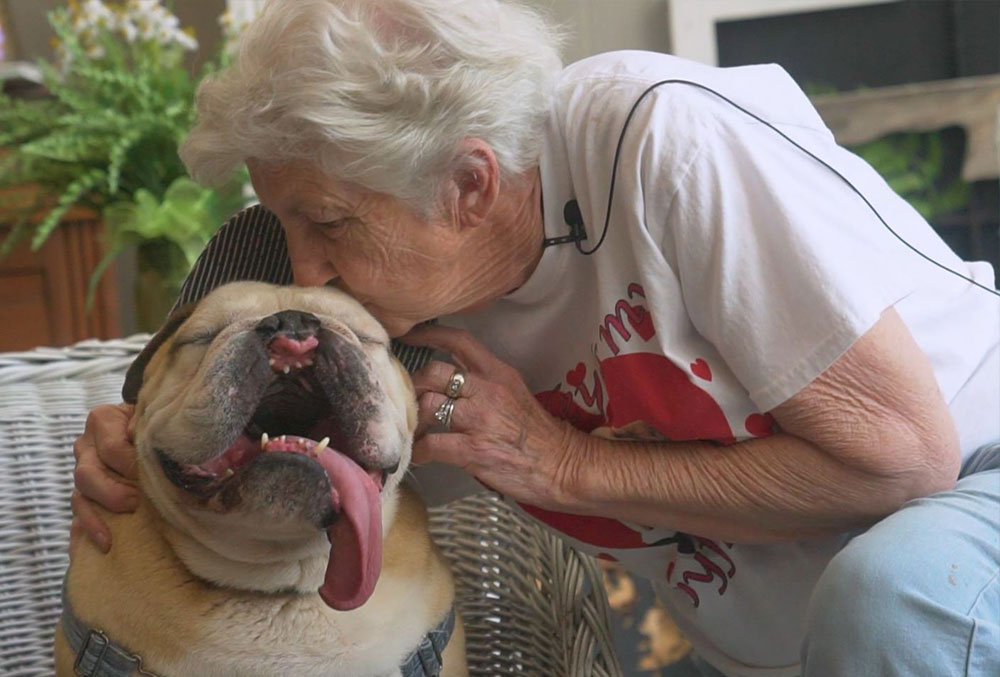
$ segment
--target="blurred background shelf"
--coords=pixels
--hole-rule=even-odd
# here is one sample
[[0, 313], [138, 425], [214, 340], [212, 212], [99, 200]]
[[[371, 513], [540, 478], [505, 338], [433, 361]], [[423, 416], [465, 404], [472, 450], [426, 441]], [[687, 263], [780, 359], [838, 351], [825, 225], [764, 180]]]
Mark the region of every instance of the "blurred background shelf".
[[[107, 339], [121, 336], [119, 300], [115, 271], [111, 267], [98, 287], [92, 307], [88, 312], [85, 304], [88, 280], [104, 252], [100, 241], [102, 225], [97, 214], [88, 209], [74, 208], [67, 212], [50, 238], [37, 252], [31, 252], [28, 240], [21, 242], [8, 257], [0, 260], [0, 345], [0, 351], [26, 350], [41, 345], [62, 346], [92, 337]], [[4, 237], [13, 225], [10, 212], [0, 208], [0, 240]], [[31, 190], [26, 188], [23, 192], [23, 200], [31, 200]], [[0, 196], [5, 200], [12, 199], [10, 192]]]

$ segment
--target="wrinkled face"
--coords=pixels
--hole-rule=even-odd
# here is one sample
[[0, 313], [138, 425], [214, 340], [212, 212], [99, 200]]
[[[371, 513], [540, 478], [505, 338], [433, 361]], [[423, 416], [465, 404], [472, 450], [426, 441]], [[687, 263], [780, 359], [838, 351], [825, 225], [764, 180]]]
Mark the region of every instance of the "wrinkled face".
[[390, 355], [387, 332], [355, 301], [335, 288], [283, 288], [257, 283], [236, 283], [212, 292], [156, 351], [146, 366], [136, 408], [136, 439], [144, 489], [168, 520], [231, 557], [260, 542], [310, 547], [328, 539], [331, 549], [326, 578], [320, 592], [329, 605], [342, 609], [355, 608], [371, 594], [380, 568], [384, 504], [392, 503], [397, 485], [408, 463], [416, 414], [412, 385], [402, 366]]
[[426, 218], [391, 197], [362, 190], [323, 175], [309, 166], [292, 164], [268, 165], [252, 161], [248, 163], [255, 190], [262, 204], [277, 215], [284, 229], [297, 285], [314, 286], [332, 283], [353, 295], [381, 322], [392, 336], [400, 336], [420, 321], [464, 311], [508, 291], [502, 283], [496, 290], [478, 282], [483, 268], [491, 265], [489, 259], [470, 257], [464, 248], [471, 234], [451, 223], [448, 218]]

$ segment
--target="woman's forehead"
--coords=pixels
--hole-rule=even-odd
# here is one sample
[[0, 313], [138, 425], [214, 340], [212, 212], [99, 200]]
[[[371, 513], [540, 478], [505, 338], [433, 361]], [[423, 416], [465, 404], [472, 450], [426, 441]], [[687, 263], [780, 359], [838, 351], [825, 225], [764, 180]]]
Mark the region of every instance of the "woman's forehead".
[[360, 200], [361, 196], [358, 190], [346, 182], [339, 180], [324, 173], [311, 164], [303, 162], [270, 163], [258, 161], [247, 161], [251, 178], [261, 200], [273, 209], [297, 209], [320, 206], [335, 206], [346, 209]]

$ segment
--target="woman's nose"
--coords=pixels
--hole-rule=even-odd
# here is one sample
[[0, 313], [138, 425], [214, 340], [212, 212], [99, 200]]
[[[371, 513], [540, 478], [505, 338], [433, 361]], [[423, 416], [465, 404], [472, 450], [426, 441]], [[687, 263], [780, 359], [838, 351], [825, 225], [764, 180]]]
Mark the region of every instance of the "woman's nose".
[[298, 286], [322, 286], [338, 277], [335, 267], [326, 257], [326, 248], [319, 243], [311, 243], [308, 235], [298, 228], [292, 227], [284, 227], [288, 255], [292, 268], [294, 283]]

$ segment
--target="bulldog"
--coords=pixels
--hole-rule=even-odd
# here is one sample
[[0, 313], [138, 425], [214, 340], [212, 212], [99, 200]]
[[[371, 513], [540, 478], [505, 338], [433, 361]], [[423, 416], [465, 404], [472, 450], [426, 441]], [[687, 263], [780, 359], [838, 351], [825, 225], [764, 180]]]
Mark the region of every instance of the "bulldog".
[[417, 411], [413, 388], [405, 368], [391, 355], [388, 334], [360, 304], [338, 290], [237, 283], [218, 288], [195, 306], [176, 312], [129, 368], [123, 390], [124, 400], [136, 403], [133, 424], [142, 502], [134, 514], [105, 514], [115, 545], [107, 556], [83, 539], [75, 546], [64, 587], [64, 613], [54, 637], [57, 674], [145, 674], [186, 676], [437, 675], [436, 653], [447, 677], [467, 675], [463, 629], [453, 610], [454, 586], [447, 564], [430, 539], [426, 511], [414, 493], [400, 483], [409, 462]]

